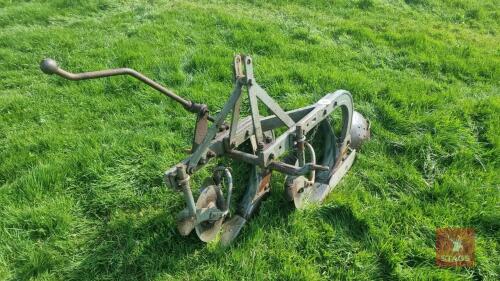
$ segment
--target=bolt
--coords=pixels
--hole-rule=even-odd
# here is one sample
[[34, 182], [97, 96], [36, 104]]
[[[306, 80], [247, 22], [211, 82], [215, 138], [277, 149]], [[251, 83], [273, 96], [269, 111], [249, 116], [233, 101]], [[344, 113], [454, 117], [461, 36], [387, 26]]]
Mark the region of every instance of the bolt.
[[266, 136], [265, 139], [266, 143], [271, 143], [272, 141], [272, 137], [270, 136]]
[[264, 143], [262, 142], [258, 142], [257, 145], [257, 150], [263, 150], [264, 147]]

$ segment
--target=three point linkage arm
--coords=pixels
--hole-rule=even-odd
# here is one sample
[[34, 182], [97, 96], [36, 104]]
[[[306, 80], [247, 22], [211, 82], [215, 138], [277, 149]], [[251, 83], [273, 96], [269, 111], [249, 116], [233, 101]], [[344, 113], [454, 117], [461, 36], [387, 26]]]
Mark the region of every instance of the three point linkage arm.
[[[60, 68], [55, 60], [48, 58], [40, 62], [40, 67], [43, 72], [50, 75], [52, 74], [56, 74], [64, 78], [71, 80], [82, 80], [99, 78], [122, 75], [128, 75], [133, 77], [148, 85], [168, 97], [171, 98], [182, 105], [187, 110], [194, 113], [199, 113], [207, 110], [207, 106], [203, 104], [198, 104], [180, 97], [170, 90], [140, 73], [130, 68], [120, 68], [97, 71], [78, 73], [71, 73]], [[213, 116], [208, 116], [209, 121], [214, 121]]]

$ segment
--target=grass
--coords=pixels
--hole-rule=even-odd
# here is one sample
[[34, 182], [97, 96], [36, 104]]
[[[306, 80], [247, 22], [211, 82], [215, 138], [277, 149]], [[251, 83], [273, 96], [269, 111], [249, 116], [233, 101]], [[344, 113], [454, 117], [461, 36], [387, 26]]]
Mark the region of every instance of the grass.
[[[499, 240], [500, 52], [499, 1], [424, 0], [298, 1], [174, 1], [90, 0], [0, 1], [0, 280], [336, 280], [378, 280], [498, 280], [500, 269]], [[43, 57], [53, 57], [69, 70], [78, 71], [127, 66], [143, 72], [192, 100], [207, 103], [214, 112], [222, 107], [231, 90], [231, 61], [234, 53], [253, 54], [258, 82], [287, 110], [307, 105], [336, 89], [347, 89], [354, 95], [355, 107], [372, 121], [372, 140], [363, 148], [349, 174], [322, 206], [296, 212], [284, 199], [282, 175], [273, 177], [272, 194], [230, 249], [199, 242], [195, 235], [180, 238], [175, 229], [175, 213], [182, 208], [182, 196], [165, 188], [161, 173], [186, 156], [181, 151], [190, 145], [194, 117], [185, 113], [180, 106], [130, 79], [118, 78], [73, 83], [41, 74], [37, 64]], [[473, 227], [476, 232], [476, 266], [472, 268], [439, 268], [435, 266], [435, 229], [441, 227]], [[209, 172], [205, 171], [193, 179], [196, 187]], [[237, 175], [242, 190], [243, 174]]]

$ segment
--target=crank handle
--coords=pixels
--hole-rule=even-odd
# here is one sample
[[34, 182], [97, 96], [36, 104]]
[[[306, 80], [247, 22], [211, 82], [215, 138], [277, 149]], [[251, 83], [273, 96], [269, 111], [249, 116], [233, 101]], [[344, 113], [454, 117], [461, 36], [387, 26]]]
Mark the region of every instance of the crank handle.
[[[69, 80], [75, 80], [73, 81], [99, 78], [122, 75], [128, 75], [137, 79], [179, 103], [188, 111], [197, 113], [203, 110], [206, 110], [206, 105], [198, 104], [180, 97], [170, 90], [133, 69], [129, 68], [120, 68], [96, 71], [79, 73], [72, 73], [60, 68], [55, 60], [46, 57], [40, 64], [40, 69], [45, 73], [50, 75], [55, 74]], [[209, 116], [209, 120], [213, 121], [213, 117]]]

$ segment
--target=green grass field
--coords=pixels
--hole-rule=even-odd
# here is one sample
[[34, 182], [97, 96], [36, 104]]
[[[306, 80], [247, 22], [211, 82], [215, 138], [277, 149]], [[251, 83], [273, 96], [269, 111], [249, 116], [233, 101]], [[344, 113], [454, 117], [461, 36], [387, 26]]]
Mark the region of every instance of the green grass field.
[[[0, 280], [389, 280], [498, 280], [500, 271], [499, 237], [500, 82], [500, 2], [451, 0], [269, 1], [53, 0], [26, 1], [0, 0]], [[190, 147], [194, 117], [172, 101], [127, 77], [92, 81], [72, 82], [42, 74], [37, 65], [43, 57], [53, 57], [64, 67], [74, 72], [125, 66], [135, 68], [187, 98], [208, 104], [214, 112], [222, 107], [232, 87], [230, 67], [234, 53], [246, 53], [254, 56], [256, 77], [269, 94], [288, 110], [308, 105], [335, 89], [346, 89], [354, 95], [355, 107], [372, 121], [372, 140], [362, 148], [351, 171], [323, 205], [298, 212], [284, 199], [283, 176], [275, 174], [271, 195], [231, 248], [223, 249], [217, 243], [203, 244], [194, 234], [183, 238], [176, 233], [175, 215], [183, 206], [182, 195], [165, 188], [161, 174], [186, 156], [184, 149]], [[435, 265], [435, 230], [441, 227], [473, 227], [476, 232], [476, 266], [471, 268], [440, 268]], [[215, 163], [194, 178], [195, 190]], [[239, 173], [237, 189], [242, 190], [245, 174]]]

